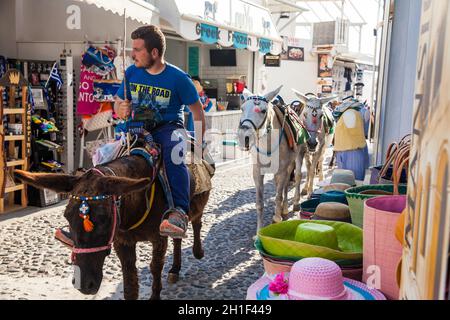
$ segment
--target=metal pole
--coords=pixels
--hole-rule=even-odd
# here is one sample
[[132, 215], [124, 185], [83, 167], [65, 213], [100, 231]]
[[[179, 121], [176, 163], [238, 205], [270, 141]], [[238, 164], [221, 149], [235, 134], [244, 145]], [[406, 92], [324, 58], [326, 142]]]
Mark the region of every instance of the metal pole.
[[[375, 106], [374, 98], [375, 94], [375, 88], [379, 85], [375, 83], [376, 79], [377, 67], [376, 65], [377, 61], [378, 41], [379, 37], [379, 23], [381, 12], [381, 5], [382, 1], [381, 1], [379, 2], [378, 3], [378, 10], [376, 24], [374, 31], [375, 29], [375, 44], [373, 60], [373, 68], [372, 87], [371, 98], [369, 108], [370, 113], [371, 117]], [[372, 121], [370, 121], [368, 137], [371, 140], [372, 133], [374, 129], [372, 123]]]

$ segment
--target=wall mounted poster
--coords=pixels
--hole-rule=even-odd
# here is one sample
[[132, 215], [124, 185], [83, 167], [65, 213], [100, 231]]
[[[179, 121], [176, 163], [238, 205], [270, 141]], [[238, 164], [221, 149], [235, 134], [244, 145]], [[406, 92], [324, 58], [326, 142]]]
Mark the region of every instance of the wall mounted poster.
[[287, 58], [288, 60], [299, 61], [304, 61], [304, 48], [300, 47], [290, 47], [289, 45], [287, 52]]
[[332, 70], [330, 66], [330, 62], [331, 56], [328, 54], [318, 54], [318, 77], [323, 78], [332, 77]]

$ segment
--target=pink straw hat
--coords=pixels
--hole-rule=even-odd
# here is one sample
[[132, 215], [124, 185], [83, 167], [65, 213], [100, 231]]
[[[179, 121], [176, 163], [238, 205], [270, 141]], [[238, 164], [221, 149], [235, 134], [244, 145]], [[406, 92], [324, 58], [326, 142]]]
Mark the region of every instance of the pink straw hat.
[[266, 275], [249, 288], [247, 295], [247, 300], [385, 300], [386, 298], [377, 290], [369, 288], [363, 283], [343, 277], [342, 272], [338, 265], [332, 261], [320, 258], [306, 258], [296, 262], [289, 273], [280, 274], [272, 279]]

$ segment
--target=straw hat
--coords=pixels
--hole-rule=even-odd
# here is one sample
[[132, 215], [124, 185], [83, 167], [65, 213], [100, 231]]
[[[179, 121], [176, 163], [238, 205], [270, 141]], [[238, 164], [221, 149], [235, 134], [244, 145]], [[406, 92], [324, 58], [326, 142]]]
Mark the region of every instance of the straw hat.
[[349, 170], [339, 169], [335, 169], [332, 176], [331, 180], [331, 184], [339, 183], [343, 183], [347, 184], [351, 186], [355, 186], [356, 184], [355, 176], [353, 172], [354, 171]]
[[344, 191], [352, 187], [351, 185], [344, 183], [334, 183], [323, 187], [324, 192], [336, 190], [340, 191]]
[[[312, 224], [316, 224], [328, 226], [332, 229], [315, 228], [311, 227], [307, 228], [299, 228], [299, 225], [305, 224], [312, 225], [310, 220], [291, 220], [267, 226], [259, 230], [258, 235], [264, 249], [270, 255], [281, 257], [301, 258], [308, 257], [319, 257], [332, 260], [355, 260], [362, 259], [363, 248], [362, 233], [362, 229], [348, 223], [333, 221], [314, 221]], [[338, 243], [337, 247], [331, 244], [331, 234], [335, 234]], [[327, 238], [324, 243], [323, 237]]]
[[326, 202], [322, 203], [318, 206], [312, 219], [315, 220], [319, 220], [338, 221], [342, 222], [351, 223], [351, 216], [350, 211], [348, 205], [340, 203], [334, 202]]
[[257, 281], [247, 290], [247, 300], [386, 300], [383, 294], [376, 290], [368, 288], [364, 283], [349, 279], [343, 277], [342, 272], [338, 265], [332, 261], [320, 258], [305, 258], [295, 263], [292, 268], [290, 273], [280, 273], [274, 277], [264, 276]]
[[344, 191], [332, 190], [333, 191], [328, 191], [322, 194], [320, 198], [320, 202], [322, 203], [329, 202], [336, 202], [346, 204], [348, 204], [346, 196]]

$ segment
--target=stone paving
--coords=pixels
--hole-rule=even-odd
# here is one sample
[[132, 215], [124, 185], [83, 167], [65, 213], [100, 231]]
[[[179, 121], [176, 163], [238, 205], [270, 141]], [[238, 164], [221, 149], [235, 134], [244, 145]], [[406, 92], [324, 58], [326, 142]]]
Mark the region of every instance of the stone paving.
[[[182, 253], [182, 268], [179, 282], [175, 284], [167, 284], [167, 274], [172, 262], [172, 246], [170, 241], [166, 262], [163, 273], [163, 289], [161, 293], [162, 299], [245, 299], [247, 288], [264, 273], [262, 261], [253, 244], [253, 237], [256, 231], [255, 189], [249, 164], [236, 163], [219, 168], [213, 180], [214, 187], [203, 217], [203, 226], [201, 234], [206, 256], [201, 260], [196, 260], [192, 254], [193, 236], [189, 226], [188, 238], [183, 240]], [[54, 230], [67, 224], [63, 216], [64, 205], [43, 210], [27, 216], [0, 221], [0, 299], [123, 299], [123, 287], [119, 261], [114, 251], [106, 259], [104, 267], [104, 277], [100, 291], [95, 296], [85, 296], [74, 289], [71, 283], [73, 268], [70, 263], [70, 251], [53, 238]], [[151, 257], [151, 243], [139, 243], [137, 265], [140, 281], [140, 299], [149, 299], [151, 290], [151, 276], [149, 268]], [[266, 206], [265, 211], [265, 224], [269, 224], [274, 210], [274, 191], [273, 176], [266, 176], [265, 183]], [[292, 200], [294, 191], [291, 190], [288, 197]]]

